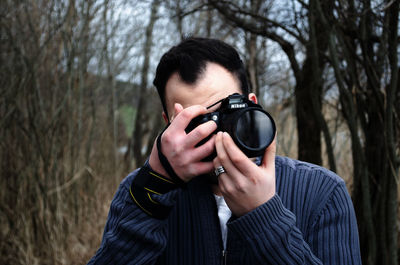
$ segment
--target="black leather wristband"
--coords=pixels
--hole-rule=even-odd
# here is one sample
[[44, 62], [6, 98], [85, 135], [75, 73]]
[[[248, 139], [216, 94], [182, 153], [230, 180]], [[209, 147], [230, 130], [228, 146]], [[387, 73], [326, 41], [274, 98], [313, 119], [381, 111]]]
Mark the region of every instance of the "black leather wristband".
[[178, 186], [171, 180], [152, 170], [149, 166], [145, 165], [140, 169], [140, 170], [136, 177], [134, 179], [132, 183], [132, 185], [136, 185], [137, 186], [142, 187], [152, 193], [157, 194], [164, 194], [174, 189], [178, 188]]
[[161, 195], [166, 193], [174, 189], [178, 188], [178, 186], [170, 180], [158, 173], [152, 170], [148, 165], [144, 165], [139, 171], [132, 182], [130, 189], [130, 194], [134, 202], [147, 214], [153, 217], [160, 219], [165, 219], [168, 215], [172, 207], [164, 205], [155, 200], [153, 196], [156, 195]]
[[132, 185], [130, 188], [130, 194], [132, 198], [139, 208], [140, 208], [148, 215], [158, 219], [166, 219], [168, 216], [172, 208], [171, 206], [162, 205], [153, 199], [151, 194], [144, 189], [138, 186]]

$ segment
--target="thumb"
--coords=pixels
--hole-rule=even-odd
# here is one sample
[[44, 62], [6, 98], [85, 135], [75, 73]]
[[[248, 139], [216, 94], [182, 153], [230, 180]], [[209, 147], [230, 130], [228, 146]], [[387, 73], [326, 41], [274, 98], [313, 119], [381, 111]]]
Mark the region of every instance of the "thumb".
[[266, 149], [264, 154], [261, 166], [265, 168], [269, 167], [275, 164], [276, 148], [276, 133], [274, 139], [272, 142]]

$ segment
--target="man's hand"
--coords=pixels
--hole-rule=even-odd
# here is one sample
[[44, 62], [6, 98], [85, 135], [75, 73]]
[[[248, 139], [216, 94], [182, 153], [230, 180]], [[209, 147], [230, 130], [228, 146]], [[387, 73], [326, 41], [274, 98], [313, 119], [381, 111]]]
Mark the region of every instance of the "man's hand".
[[[212, 171], [214, 167], [212, 162], [202, 162], [201, 160], [209, 155], [214, 151], [215, 141], [215, 135], [203, 145], [196, 147], [194, 146], [216, 130], [217, 126], [215, 122], [209, 121], [200, 125], [187, 134], [185, 130], [192, 119], [208, 111], [205, 107], [198, 105], [191, 106], [185, 109], [180, 104], [176, 103], [174, 107], [175, 109], [175, 117], [168, 128], [163, 132], [161, 140], [162, 152], [166, 157], [177, 175], [186, 182], [198, 175], [204, 174]], [[155, 141], [152, 151], [150, 155], [149, 162], [152, 169], [159, 173], [169, 177], [167, 173], [162, 166], [159, 160], [156, 142]]]
[[236, 145], [228, 133], [218, 132], [215, 141], [217, 156], [214, 160], [214, 167], [223, 166], [227, 172], [219, 175], [219, 188], [233, 214], [237, 216], [241, 216], [253, 210], [267, 201], [275, 195], [275, 166], [276, 138], [265, 151], [261, 165], [259, 167], [247, 157]]

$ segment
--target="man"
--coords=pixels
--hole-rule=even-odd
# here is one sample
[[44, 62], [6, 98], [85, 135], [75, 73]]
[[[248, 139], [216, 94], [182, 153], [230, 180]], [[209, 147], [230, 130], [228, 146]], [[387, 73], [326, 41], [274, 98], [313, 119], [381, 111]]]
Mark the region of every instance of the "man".
[[[255, 162], [246, 156], [235, 144], [230, 135], [225, 132], [212, 133], [218, 128], [213, 120], [201, 124], [187, 134], [185, 130], [192, 119], [218, 108], [219, 104], [209, 109], [205, 108], [234, 93], [241, 93], [257, 104], [257, 98], [253, 93], [249, 93], [244, 66], [237, 53], [232, 47], [218, 40], [197, 38], [190, 38], [169, 50], [162, 58], [158, 66], [154, 83], [158, 90], [164, 109], [163, 117], [169, 125], [156, 141], [147, 163], [123, 180], [112, 202], [101, 245], [89, 264], [313, 264], [361, 264], [357, 228], [353, 206], [342, 179], [333, 173], [318, 166], [282, 157], [275, 156], [276, 144], [274, 140], [262, 157]], [[211, 161], [205, 159], [215, 151], [218, 155]], [[213, 174], [215, 168], [219, 168], [217, 180]], [[210, 135], [214, 135], [204, 143], [198, 144]]]

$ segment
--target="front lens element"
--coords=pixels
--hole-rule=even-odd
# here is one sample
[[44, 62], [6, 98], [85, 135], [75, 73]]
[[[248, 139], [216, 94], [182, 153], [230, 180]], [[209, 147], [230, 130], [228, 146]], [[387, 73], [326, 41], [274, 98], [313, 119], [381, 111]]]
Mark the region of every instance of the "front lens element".
[[236, 134], [237, 140], [247, 148], [257, 150], [265, 148], [272, 142], [275, 132], [275, 126], [273, 122], [270, 117], [266, 113], [259, 109], [250, 109], [244, 112], [240, 116], [237, 121], [236, 130]]

